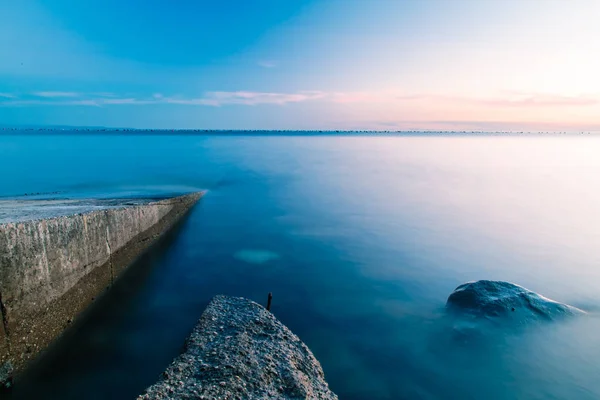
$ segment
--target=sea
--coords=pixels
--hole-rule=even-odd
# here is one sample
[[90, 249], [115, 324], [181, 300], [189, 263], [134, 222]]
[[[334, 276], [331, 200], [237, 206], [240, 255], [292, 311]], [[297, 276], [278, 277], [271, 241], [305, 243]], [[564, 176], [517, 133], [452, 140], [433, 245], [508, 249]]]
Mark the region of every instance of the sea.
[[[307, 344], [321, 364], [330, 387], [343, 400], [416, 399], [600, 399], [600, 137], [592, 135], [459, 135], [427, 134], [398, 135], [277, 133], [161, 134], [84, 132], [37, 133], [14, 131], [0, 135], [0, 201], [101, 199], [163, 196], [202, 190], [208, 191], [189, 215], [127, 271], [113, 288], [89, 309], [24, 373], [11, 395], [12, 399], [133, 399], [144, 391], [182, 350], [185, 341], [211, 298], [218, 294], [243, 296], [265, 305], [269, 291], [273, 294], [272, 312]], [[509, 281], [587, 312], [582, 316], [517, 325], [474, 320], [466, 330], [446, 309], [446, 299], [459, 284], [482, 279]]]

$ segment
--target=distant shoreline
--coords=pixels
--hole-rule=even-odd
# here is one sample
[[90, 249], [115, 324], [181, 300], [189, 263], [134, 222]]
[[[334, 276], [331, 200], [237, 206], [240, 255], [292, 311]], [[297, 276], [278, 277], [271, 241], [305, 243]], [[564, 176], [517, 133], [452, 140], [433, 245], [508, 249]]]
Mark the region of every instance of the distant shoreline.
[[48, 134], [80, 135], [84, 134], [97, 135], [193, 135], [200, 136], [204, 135], [211, 136], [219, 135], [228, 136], [513, 136], [536, 135], [594, 135], [600, 133], [596, 131], [447, 131], [391, 130], [220, 130], [198, 129], [140, 129], [118, 128], [88, 128], [84, 127], [60, 128], [54, 128], [0, 127], [0, 135], [12, 134], [16, 133], [33, 135]]

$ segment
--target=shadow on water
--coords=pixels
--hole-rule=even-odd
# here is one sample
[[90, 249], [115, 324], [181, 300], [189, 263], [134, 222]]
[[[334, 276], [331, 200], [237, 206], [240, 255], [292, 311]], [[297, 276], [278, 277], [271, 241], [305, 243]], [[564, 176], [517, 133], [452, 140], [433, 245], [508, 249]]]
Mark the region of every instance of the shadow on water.
[[[10, 400], [30, 399], [83, 399], [134, 398], [143, 391], [146, 386], [154, 382], [165, 366], [165, 357], [148, 357], [141, 363], [123, 356], [121, 350], [125, 346], [130, 347], [136, 345], [131, 342], [140, 339], [143, 330], [147, 335], [148, 326], [139, 326], [145, 322], [140, 317], [140, 309], [144, 309], [144, 305], [140, 304], [140, 293], [144, 290], [151, 275], [157, 273], [157, 267], [163, 264], [166, 256], [179, 236], [189, 218], [189, 214], [184, 217], [133, 263], [119, 278], [112, 288], [103, 294], [53, 343], [38, 357], [18, 379], [12, 391], [5, 396]], [[147, 385], [140, 386], [140, 379], [128, 379], [127, 366], [137, 366], [129, 374], [145, 374]], [[151, 347], [147, 348], [142, 347], [138, 349], [142, 358], [144, 352], [152, 352], [156, 350]], [[155, 343], [156, 347], [164, 347], [164, 343]], [[133, 334], [132, 338], [125, 335], [128, 331]], [[160, 316], [156, 315], [156, 319], [159, 324]], [[139, 365], [143, 365], [143, 371], [139, 370]], [[129, 330], [122, 328], [129, 325]], [[166, 353], [174, 350], [169, 348]], [[183, 346], [183, 340], [178, 343]], [[185, 332], [178, 333], [185, 336]]]

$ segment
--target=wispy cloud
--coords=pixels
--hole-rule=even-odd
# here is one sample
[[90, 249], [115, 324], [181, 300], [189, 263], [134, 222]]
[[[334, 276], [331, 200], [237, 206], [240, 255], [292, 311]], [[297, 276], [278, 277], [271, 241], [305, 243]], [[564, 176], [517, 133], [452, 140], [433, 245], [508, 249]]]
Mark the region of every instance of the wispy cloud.
[[176, 97], [172, 98], [165, 98], [155, 101], [155, 103], [177, 104], [182, 105], [187, 105], [208, 106], [221, 106], [222, 104], [215, 100], [208, 99], [204, 98], [185, 98]]
[[41, 92], [36, 92], [32, 93], [34, 96], [46, 98], [57, 98], [74, 97], [78, 97], [81, 95], [80, 94], [73, 92], [51, 91], [39, 91]]
[[112, 99], [103, 99], [101, 100], [101, 104], [136, 104], [141, 101], [140, 100], [133, 98], [116, 98]]
[[295, 103], [326, 98], [328, 94], [320, 91], [306, 91], [295, 93], [252, 92], [244, 91], [238, 91], [236, 92], [213, 92], [207, 93], [204, 99], [218, 105], [237, 104], [248, 105], [271, 104], [283, 105], [289, 103]]
[[474, 102], [484, 105], [504, 107], [540, 106], [545, 107], [549, 106], [552, 107], [557, 106], [561, 107], [570, 106], [588, 106], [600, 104], [600, 98], [592, 96], [581, 95], [577, 96], [571, 96], [544, 94], [519, 94], [505, 97], [482, 99], [475, 99]]
[[422, 94], [414, 94], [397, 92], [329, 92], [317, 91], [279, 92], [243, 91], [211, 91], [195, 97], [157, 93], [144, 96], [121, 95], [112, 93], [81, 93], [61, 91], [43, 91], [21, 96], [10, 93], [0, 93], [0, 107], [36, 105], [61, 106], [103, 106], [163, 104], [218, 107], [231, 105], [248, 106], [270, 105], [281, 106], [298, 103], [318, 101], [339, 104], [364, 104], [399, 105], [418, 104], [421, 109], [445, 109], [449, 106], [458, 107], [478, 106], [491, 110], [509, 109], [523, 107], [544, 109], [558, 107], [587, 107], [600, 105], [600, 95], [588, 95], [570, 96], [546, 94], [525, 94], [511, 93], [485, 98]]
[[[265, 104], [282, 105], [330, 98], [333, 95], [319, 91], [304, 91], [293, 93], [238, 91], [231, 92], [225, 91], [206, 92], [203, 96], [197, 97], [168, 96], [158, 93], [145, 97], [122, 97], [96, 93], [86, 95], [82, 94], [66, 92], [34, 92], [34, 98], [12, 100], [14, 96], [5, 96], [9, 101], [0, 101], [0, 105], [8, 106], [39, 105], [88, 105], [93, 106], [114, 105], [172, 104], [206, 106], [245, 105], [252, 106]], [[70, 97], [74, 99], [63, 100]]]
[[30, 99], [28, 100], [15, 100], [0, 102], [0, 106], [62, 106], [100, 106], [101, 102], [97, 100], [93, 99], [72, 100], [68, 100], [50, 101], [38, 99]]
[[593, 131], [600, 131], [600, 124], [596, 123], [578, 123], [566, 122], [562, 123], [554, 122], [524, 121], [513, 121], [509, 120], [487, 121], [450, 120], [446, 121], [420, 121], [421, 126], [428, 126], [432, 129], [449, 130], [463, 130], [505, 132], [518, 132], [522, 131], [527, 132], [541, 132], [548, 131], [552, 132], [565, 131], [584, 131], [588, 132]]
[[274, 68], [278, 66], [278, 64], [276, 61], [270, 60], [262, 60], [257, 63], [260, 66], [264, 68]]
[[428, 94], [404, 94], [384, 92], [343, 92], [329, 94], [328, 96], [332, 101], [340, 103], [369, 103], [384, 102], [391, 103], [413, 101], [426, 101], [431, 104], [436, 103], [449, 103], [453, 104], [462, 103], [498, 108], [511, 107], [550, 107], [589, 106], [600, 105], [600, 95], [575, 95], [571, 96], [548, 94], [530, 93], [516, 94], [512, 93], [490, 97], [474, 97]]
[[240, 91], [232, 92], [219, 91], [215, 92], [207, 92], [203, 97], [193, 98], [171, 97], [162, 97], [155, 99], [157, 103], [179, 104], [186, 105], [220, 106], [231, 105], [243, 105], [254, 106], [263, 104], [282, 105], [322, 99], [327, 98], [327, 93], [316, 91], [306, 91], [294, 93], [253, 92], [247, 91]]
[[423, 98], [423, 96], [398, 95], [398, 93], [388, 92], [335, 92], [326, 94], [326, 98], [335, 103], [369, 103], [392, 102], [396, 102], [400, 100], [415, 100]]
[[95, 100], [91, 99], [92, 100], [81, 100], [65, 101], [64, 104], [67, 105], [86, 106], [95, 106], [97, 107], [101, 105]]
[[[482, 120], [406, 120], [390, 121], [384, 120], [382, 121], [364, 121], [357, 127], [355, 122], [349, 121], [349, 125], [346, 129], [367, 129], [397, 131], [405, 131], [462, 132], [570, 132], [600, 132], [600, 123], [567, 123], [522, 121], [504, 120], [492, 120], [488, 121]], [[344, 121], [340, 121], [339, 125], [344, 125]]]

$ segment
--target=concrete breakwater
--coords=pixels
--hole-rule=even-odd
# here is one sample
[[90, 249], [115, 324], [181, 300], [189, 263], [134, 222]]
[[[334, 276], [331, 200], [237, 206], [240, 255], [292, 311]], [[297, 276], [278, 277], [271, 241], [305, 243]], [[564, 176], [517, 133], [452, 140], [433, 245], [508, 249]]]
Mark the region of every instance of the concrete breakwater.
[[216, 296], [207, 307], [186, 343], [184, 352], [171, 363], [157, 383], [149, 387], [144, 394], [139, 396], [137, 400], [180, 399], [311, 399], [333, 400], [338, 398], [329, 388], [320, 364], [305, 344], [266, 309], [254, 302], [243, 298]]
[[0, 312], [2, 322], [0, 326], [0, 386], [53, 340], [99, 295], [110, 286], [123, 270], [197, 202], [203, 193], [195, 193], [157, 201], [123, 203], [119, 206], [72, 215], [0, 224]]

